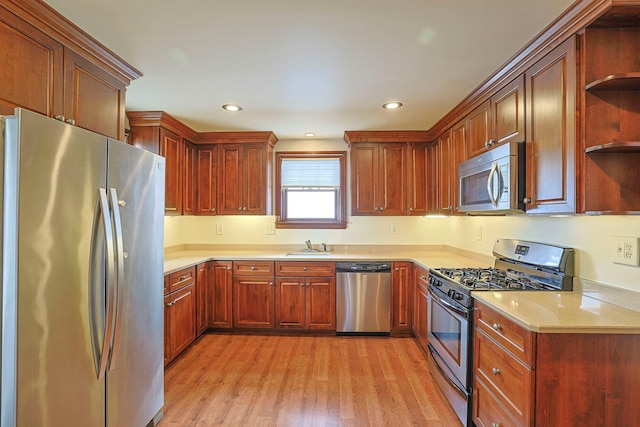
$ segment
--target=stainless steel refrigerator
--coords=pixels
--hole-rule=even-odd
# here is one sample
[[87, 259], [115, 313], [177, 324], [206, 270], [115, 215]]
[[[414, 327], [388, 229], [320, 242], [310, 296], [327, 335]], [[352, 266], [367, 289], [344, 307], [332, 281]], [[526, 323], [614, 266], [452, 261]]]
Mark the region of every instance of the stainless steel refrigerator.
[[2, 427], [14, 426], [143, 427], [159, 417], [163, 402], [163, 247], [164, 159], [118, 141], [24, 110], [16, 109], [14, 116], [2, 117], [3, 134], [0, 153], [1, 240], [0, 267], [2, 275], [0, 423]]

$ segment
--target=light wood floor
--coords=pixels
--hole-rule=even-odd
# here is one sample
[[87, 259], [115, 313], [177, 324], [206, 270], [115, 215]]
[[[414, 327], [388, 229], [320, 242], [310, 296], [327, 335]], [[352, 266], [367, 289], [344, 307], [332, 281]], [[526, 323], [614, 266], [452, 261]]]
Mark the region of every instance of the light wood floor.
[[418, 426], [448, 427], [461, 425], [438, 391], [430, 376], [425, 358], [412, 338], [311, 336], [271, 336], [206, 334], [165, 371], [165, 416], [158, 426], [206, 426], [213, 425], [246, 426]]

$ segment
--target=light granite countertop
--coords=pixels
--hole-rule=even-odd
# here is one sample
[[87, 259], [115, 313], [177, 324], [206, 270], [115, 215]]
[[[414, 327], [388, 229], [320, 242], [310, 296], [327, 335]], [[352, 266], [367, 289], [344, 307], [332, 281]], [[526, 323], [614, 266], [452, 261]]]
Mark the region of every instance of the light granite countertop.
[[[472, 292], [473, 297], [530, 331], [544, 333], [607, 333], [640, 334], [640, 311], [637, 307], [640, 293], [614, 288], [575, 278], [574, 291], [558, 292], [496, 291]], [[286, 255], [299, 248], [283, 246], [264, 247], [259, 250], [249, 250], [244, 245], [221, 246], [192, 245], [165, 250], [164, 274], [168, 274], [210, 260], [328, 261], [412, 261], [426, 268], [451, 267], [488, 267], [493, 265], [493, 257], [444, 246], [338, 246], [328, 254], [316, 255]]]
[[529, 331], [544, 333], [599, 333], [636, 334], [640, 333], [640, 312], [635, 311], [596, 299], [581, 293], [568, 291], [564, 292], [492, 291], [472, 292], [474, 299], [485, 304]]

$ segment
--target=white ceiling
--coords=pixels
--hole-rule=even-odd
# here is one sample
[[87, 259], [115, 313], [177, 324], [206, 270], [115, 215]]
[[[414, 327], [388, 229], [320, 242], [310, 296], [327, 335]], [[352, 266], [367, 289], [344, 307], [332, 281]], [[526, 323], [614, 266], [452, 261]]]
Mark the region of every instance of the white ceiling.
[[[44, 0], [51, 6], [142, 72], [144, 76], [131, 84], [127, 93], [127, 110], [164, 110], [198, 131], [272, 131], [281, 139], [304, 139], [304, 132], [315, 132], [319, 139], [342, 138], [344, 130], [427, 130], [438, 120], [568, 7], [573, 0], [160, 0]], [[399, 99], [405, 106], [395, 111], [382, 110], [381, 103]], [[226, 103], [237, 103], [245, 109], [237, 113], [225, 112], [220, 106]]]

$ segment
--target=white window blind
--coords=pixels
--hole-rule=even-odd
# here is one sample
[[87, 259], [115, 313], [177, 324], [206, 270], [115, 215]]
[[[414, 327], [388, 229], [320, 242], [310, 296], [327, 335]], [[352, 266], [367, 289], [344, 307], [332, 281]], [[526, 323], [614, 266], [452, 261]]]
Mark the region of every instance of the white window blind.
[[283, 159], [281, 167], [281, 186], [286, 187], [340, 187], [340, 163], [339, 159], [319, 159]]

